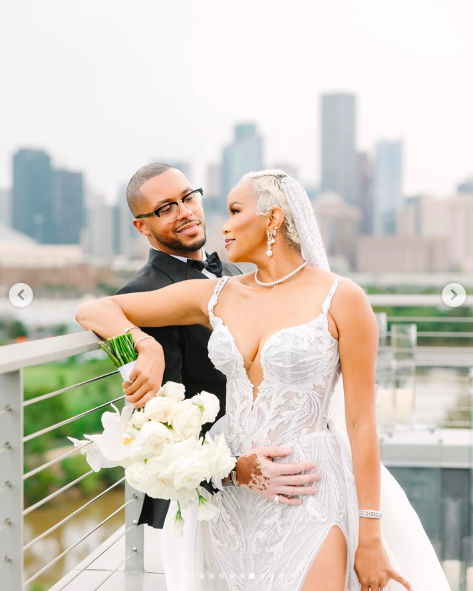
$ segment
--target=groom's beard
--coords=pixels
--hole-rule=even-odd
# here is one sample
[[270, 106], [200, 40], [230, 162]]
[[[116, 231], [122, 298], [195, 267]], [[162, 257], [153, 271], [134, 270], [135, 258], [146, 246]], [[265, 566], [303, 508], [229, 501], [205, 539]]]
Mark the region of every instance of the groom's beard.
[[154, 238], [161, 244], [172, 250], [185, 253], [198, 251], [205, 245], [206, 241], [206, 229], [205, 224], [201, 222], [204, 232], [204, 236], [195, 240], [194, 242], [190, 243], [183, 243], [178, 237], [166, 236], [161, 235], [154, 232], [150, 229], [151, 232]]

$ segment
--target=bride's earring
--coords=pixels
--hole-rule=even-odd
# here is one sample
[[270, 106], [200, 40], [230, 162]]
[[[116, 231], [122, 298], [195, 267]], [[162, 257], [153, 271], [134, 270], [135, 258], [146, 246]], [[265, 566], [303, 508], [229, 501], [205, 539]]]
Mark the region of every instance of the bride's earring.
[[277, 231], [278, 228], [276, 227], [273, 232], [267, 232], [268, 239], [267, 243], [268, 245], [268, 249], [266, 253], [267, 256], [269, 257], [273, 256], [272, 248], [272, 244], [274, 244]]

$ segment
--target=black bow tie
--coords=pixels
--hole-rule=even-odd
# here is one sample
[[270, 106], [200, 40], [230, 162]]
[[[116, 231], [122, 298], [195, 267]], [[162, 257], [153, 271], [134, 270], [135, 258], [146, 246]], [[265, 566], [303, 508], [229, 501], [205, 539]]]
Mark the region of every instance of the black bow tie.
[[187, 262], [188, 266], [198, 269], [200, 271], [206, 269], [218, 277], [221, 277], [223, 273], [223, 268], [222, 263], [216, 251], [208, 256], [205, 261], [201, 261], [193, 259], [188, 259]]

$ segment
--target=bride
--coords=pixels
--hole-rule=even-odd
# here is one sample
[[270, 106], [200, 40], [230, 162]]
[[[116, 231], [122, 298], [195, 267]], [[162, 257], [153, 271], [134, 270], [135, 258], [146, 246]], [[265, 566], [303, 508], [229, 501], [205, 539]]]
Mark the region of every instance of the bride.
[[[221, 510], [213, 520], [198, 522], [189, 506], [183, 539], [166, 534], [174, 507], [170, 507], [163, 534], [168, 536], [164, 549], [168, 591], [200, 590], [211, 591], [402, 591], [449, 591], [449, 587], [433, 548], [404, 491], [380, 461], [375, 418], [375, 368], [378, 340], [376, 319], [364, 291], [352, 281], [331, 273], [311, 203], [301, 185], [280, 170], [247, 174], [228, 196], [229, 219], [222, 229], [230, 262], [252, 262], [258, 267], [255, 273], [204, 281], [190, 280], [155, 291], [114, 296], [81, 305], [75, 318], [85, 328], [107, 338], [120, 334], [131, 324], [144, 327], [199, 323], [213, 330], [208, 347], [211, 361], [227, 378], [226, 415], [212, 427], [211, 434], [222, 431], [234, 456], [245, 456], [237, 462], [236, 485], [226, 486], [215, 496], [206, 495]], [[281, 486], [271, 473], [273, 462], [292, 463], [312, 460], [320, 474], [316, 492], [297, 498], [299, 486]], [[138, 350], [140, 367], [165, 363], [160, 344], [139, 330], [133, 331], [134, 342], [143, 339]], [[264, 463], [259, 461], [258, 446], [286, 447], [291, 453]], [[134, 401], [139, 400], [141, 380], [138, 363], [133, 385]], [[306, 475], [293, 484], [310, 485], [315, 479]], [[188, 556], [176, 555], [174, 551], [185, 548]], [[190, 571], [183, 572], [183, 564], [191, 564]]]

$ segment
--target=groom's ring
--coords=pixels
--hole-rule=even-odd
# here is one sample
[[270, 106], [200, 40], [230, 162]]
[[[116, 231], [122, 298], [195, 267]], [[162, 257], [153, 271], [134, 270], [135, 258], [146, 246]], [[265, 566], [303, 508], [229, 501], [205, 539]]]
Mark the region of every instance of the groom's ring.
[[276, 495], [274, 499], [274, 502], [278, 504], [279, 504], [279, 495]]
[[148, 393], [147, 394], [150, 400], [152, 399], [151, 395]]

